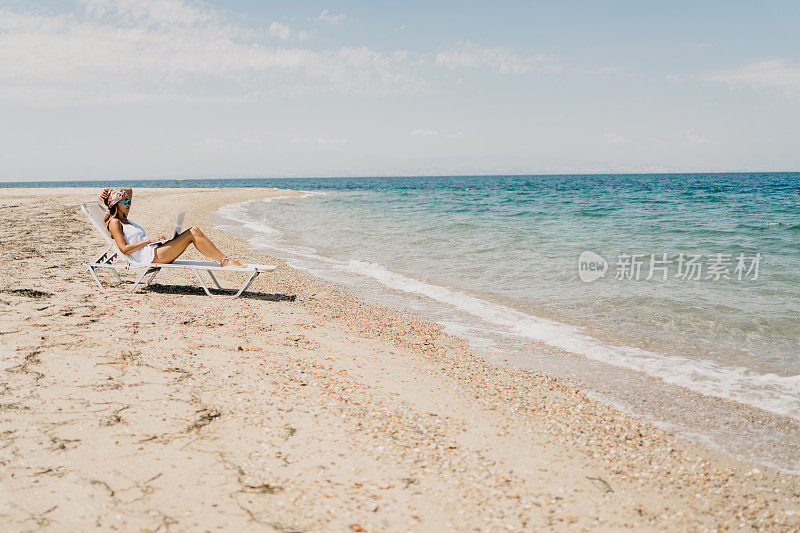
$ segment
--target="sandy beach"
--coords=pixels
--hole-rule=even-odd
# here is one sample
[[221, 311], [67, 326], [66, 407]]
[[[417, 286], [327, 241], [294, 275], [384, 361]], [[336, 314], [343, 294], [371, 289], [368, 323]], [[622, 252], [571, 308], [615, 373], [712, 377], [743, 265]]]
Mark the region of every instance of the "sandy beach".
[[[487, 363], [436, 324], [362, 303], [342, 289], [290, 267], [285, 262], [250, 249], [247, 243], [213, 227], [213, 211], [232, 202], [294, 193], [275, 189], [136, 189], [130, 217], [153, 235], [170, 232], [177, 211], [187, 211], [185, 226], [198, 225], [225, 253], [244, 262], [278, 265], [275, 273], [262, 275], [240, 299], [218, 300], [207, 297], [190, 274], [164, 271], [151, 286], [130, 294], [104, 273], [109, 289], [101, 292], [81, 263], [102, 252], [103, 242], [78, 209], [81, 202], [94, 201], [100, 191], [89, 188], [0, 189], [0, 349], [3, 355], [0, 382], [0, 526], [3, 531], [415, 531], [587, 530], [629, 528], [678, 531], [755, 530], [800, 531], [800, 481], [797, 476], [737, 461], [657, 429], [590, 398], [567, 383], [539, 374]], [[224, 276], [229, 285], [242, 279], [232, 274]], [[193, 248], [183, 258], [202, 259]]]

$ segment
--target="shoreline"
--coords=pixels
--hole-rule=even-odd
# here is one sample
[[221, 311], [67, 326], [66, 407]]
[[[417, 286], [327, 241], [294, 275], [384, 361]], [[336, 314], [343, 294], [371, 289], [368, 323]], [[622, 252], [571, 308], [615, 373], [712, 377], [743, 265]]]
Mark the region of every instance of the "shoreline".
[[[360, 301], [396, 312], [405, 312], [443, 326], [451, 334], [467, 343], [475, 354], [494, 364], [507, 364], [520, 369], [544, 373], [577, 388], [589, 396], [647, 423], [737, 459], [794, 474], [800, 474], [800, 420], [788, 412], [796, 399], [787, 382], [784, 398], [763, 398], [761, 393], [783, 383], [763, 383], [762, 378], [781, 378], [770, 374], [750, 374], [747, 368], [714, 366], [701, 359], [698, 365], [680, 354], [648, 351], [653, 342], [643, 337], [638, 344], [582, 331], [584, 326], [568, 322], [566, 318], [537, 313], [485, 295], [470, 294], [460, 289], [399, 273], [382, 264], [359, 259], [357, 271], [347, 261], [324, 250], [305, 251], [294, 247], [291, 240], [273, 228], [274, 223], [245, 208], [249, 203], [266, 210], [279, 197], [262, 200], [249, 200], [224, 206], [213, 214], [219, 228], [247, 241], [253, 250], [279, 256], [295, 269], [334, 284]], [[535, 333], [541, 324], [552, 331], [549, 339]], [[499, 331], [514, 320], [514, 333], [504, 336]], [[302, 191], [303, 197], [319, 195], [320, 191]]]
[[[2, 339], [14, 353], [5, 363], [6, 383], [3, 420], [5, 465], [24, 460], [13, 479], [3, 474], [3, 483], [15, 496], [1, 507], [10, 524], [19, 524], [57, 505], [45, 518], [61, 525], [89, 524], [71, 517], [63, 502], [66, 488], [108, 526], [111, 507], [125, 508], [123, 529], [159, 522], [147, 512], [153, 494], [165, 496], [187, 489], [162, 471], [142, 501], [119, 502], [120, 479], [90, 482], [87, 441], [97, 442], [106, 464], [133, 476], [139, 463], [123, 459], [126, 453], [160, 454], [177, 471], [200, 472], [179, 446], [201, 449], [222, 461], [223, 467], [205, 466], [213, 479], [239, 495], [221, 504], [228, 514], [200, 506], [213, 496], [210, 484], [190, 490], [188, 500], [164, 502], [160, 513], [189, 527], [198, 519], [221, 525], [223, 516], [233, 521], [225, 526], [272, 522], [309, 529], [350, 528], [377, 529], [498, 527], [651, 527], [683, 530], [734, 527], [789, 529], [800, 527], [799, 477], [727, 458], [625, 415], [557, 379], [481, 360], [459, 339], [446, 334], [441, 326], [365, 304], [339, 288], [249, 248], [247, 243], [210, 225], [214, 211], [236, 200], [283, 193], [261, 189], [135, 189], [132, 217], [151, 233], [170, 226], [176, 212], [187, 210], [187, 224], [197, 224], [225, 252], [241, 260], [279, 265], [274, 276], [263, 276], [249, 289], [257, 296], [219, 302], [184, 288], [191, 280], [174, 272], [158, 278], [163, 285], [128, 295], [117, 288], [102, 293], [77, 265], [100, 247], [100, 239], [78, 211], [79, 202], [92, 200], [94, 189], [5, 189], [0, 190], [5, 240], [16, 247], [3, 250]], [[70, 363], [78, 365], [74, 378], [87, 384], [92, 396], [72, 408], [88, 417], [104, 401], [129, 406], [113, 415], [125, 421], [105, 425], [58, 424], [64, 435], [34, 434], [58, 416], [42, 398], [77, 392], [62, 383]], [[40, 208], [42, 198], [57, 206], [72, 239], [42, 251], [57, 219]], [[157, 406], [159, 394], [130, 395], [130, 384], [170, 378], [160, 385], [181, 407]], [[59, 297], [31, 298], [11, 291], [20, 287], [47, 292], [46, 275], [59, 290]], [[137, 438], [119, 445], [103, 434], [120, 425]], [[97, 369], [110, 364], [125, 371], [100, 382]], [[47, 461], [65, 469], [63, 476], [36, 474]], [[110, 328], [118, 332], [130, 355], [101, 333]], [[68, 260], [70, 277], [48, 267]], [[268, 387], [281, 391], [272, 397], [260, 393]], [[143, 465], [155, 475], [155, 457]], [[148, 426], [156, 417], [161, 433]], [[38, 329], [25, 331], [24, 322]]]

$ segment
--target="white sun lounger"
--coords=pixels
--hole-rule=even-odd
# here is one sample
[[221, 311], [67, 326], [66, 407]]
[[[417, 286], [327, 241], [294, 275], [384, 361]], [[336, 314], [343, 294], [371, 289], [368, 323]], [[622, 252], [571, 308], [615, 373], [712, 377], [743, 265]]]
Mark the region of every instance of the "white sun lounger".
[[[150, 285], [158, 272], [163, 268], [182, 269], [193, 271], [207, 295], [216, 298], [235, 298], [241, 295], [261, 272], [272, 272], [277, 267], [270, 265], [249, 265], [245, 267], [222, 267], [216, 262], [182, 261], [177, 260], [170, 263], [138, 263], [132, 261], [120, 251], [104, 223], [104, 218], [107, 211], [100, 203], [87, 203], [80, 206], [91, 223], [101, 234], [107, 245], [106, 250], [92, 262], [83, 262], [101, 290], [106, 290], [97, 275], [96, 269], [103, 268], [111, 269], [119, 282], [123, 283], [118, 270], [128, 270], [143, 269], [143, 273], [137, 279], [129, 291], [134, 291], [148, 273], [152, 273], [145, 285]], [[214, 272], [241, 272], [251, 274], [239, 289], [224, 289], [219, 283], [214, 275]], [[212, 293], [200, 275], [200, 271], [207, 271], [217, 289], [232, 293], [221, 295]]]

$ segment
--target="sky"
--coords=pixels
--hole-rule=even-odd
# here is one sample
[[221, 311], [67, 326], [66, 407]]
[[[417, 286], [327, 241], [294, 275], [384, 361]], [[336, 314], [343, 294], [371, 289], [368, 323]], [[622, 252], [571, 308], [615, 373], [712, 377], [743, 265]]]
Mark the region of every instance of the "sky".
[[138, 0], [0, 1], [0, 181], [128, 178], [287, 177], [722, 171], [800, 171], [800, 2], [671, 1], [357, 2]]

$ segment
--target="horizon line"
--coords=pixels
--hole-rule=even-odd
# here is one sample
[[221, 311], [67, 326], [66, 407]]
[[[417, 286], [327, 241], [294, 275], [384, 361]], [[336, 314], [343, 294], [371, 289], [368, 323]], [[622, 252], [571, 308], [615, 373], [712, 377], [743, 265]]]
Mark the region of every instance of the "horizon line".
[[73, 178], [33, 179], [14, 181], [0, 179], [0, 184], [54, 183], [67, 182], [129, 181], [196, 181], [229, 180], [309, 179], [379, 178], [387, 179], [398, 178], [437, 177], [519, 177], [572, 176], [595, 176], [618, 175], [622, 176], [647, 175], [711, 175], [734, 174], [791, 174], [800, 173], [800, 170], [778, 170], [692, 171], [669, 171], [629, 172], [596, 172], [532, 173], [506, 173], [494, 174], [480, 173], [452, 174], [448, 173], [379, 175], [368, 174], [348, 175], [310, 175], [306, 176], [290, 175], [268, 176], [219, 176], [189, 177], [185, 176], [171, 177], [121, 178]]

